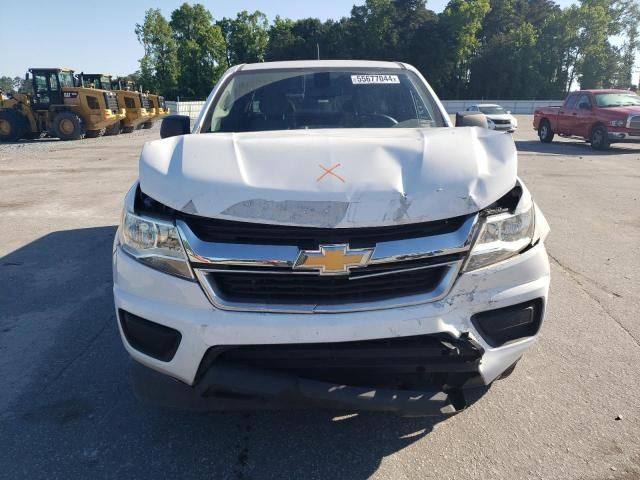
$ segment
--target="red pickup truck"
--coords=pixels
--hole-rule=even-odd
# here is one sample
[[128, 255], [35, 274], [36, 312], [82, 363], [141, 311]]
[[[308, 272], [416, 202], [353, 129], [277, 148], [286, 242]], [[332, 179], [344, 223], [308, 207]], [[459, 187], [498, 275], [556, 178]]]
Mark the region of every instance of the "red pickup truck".
[[556, 134], [565, 137], [581, 137], [591, 144], [592, 148], [598, 150], [605, 150], [614, 142], [640, 142], [640, 96], [631, 91], [625, 90], [584, 90], [569, 93], [562, 107], [544, 107], [536, 109], [534, 113], [534, 127], [538, 132], [539, 139], [545, 143], [551, 142]]

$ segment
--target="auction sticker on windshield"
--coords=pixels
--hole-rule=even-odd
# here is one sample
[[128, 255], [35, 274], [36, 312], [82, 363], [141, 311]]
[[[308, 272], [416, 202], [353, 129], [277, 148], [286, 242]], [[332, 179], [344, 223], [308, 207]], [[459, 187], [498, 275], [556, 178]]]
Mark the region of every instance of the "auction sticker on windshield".
[[351, 75], [352, 84], [399, 84], [400, 81], [397, 75]]

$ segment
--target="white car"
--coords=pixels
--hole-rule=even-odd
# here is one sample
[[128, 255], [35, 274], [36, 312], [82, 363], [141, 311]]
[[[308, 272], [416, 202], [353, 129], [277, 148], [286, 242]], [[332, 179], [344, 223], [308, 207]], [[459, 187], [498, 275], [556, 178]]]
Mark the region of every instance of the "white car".
[[127, 195], [113, 251], [114, 300], [122, 341], [132, 360], [132, 376], [136, 394], [148, 403], [187, 409], [240, 409], [258, 406], [314, 406], [391, 411], [415, 416], [460, 411], [494, 380], [507, 376], [536, 340], [546, 310], [550, 269], [544, 243], [549, 227], [517, 172], [517, 153], [511, 137], [475, 127], [453, 128], [444, 108], [422, 75], [410, 65], [386, 62], [344, 61], [304, 61], [239, 65], [228, 70], [214, 88], [192, 128], [188, 117], [170, 116], [162, 122], [161, 139], [144, 144], [139, 165], [139, 177]]
[[512, 115], [510, 111], [506, 111], [503, 107], [497, 104], [476, 104], [467, 108], [467, 111], [483, 113], [486, 116], [489, 129], [502, 131], [513, 132], [518, 128], [518, 120]]

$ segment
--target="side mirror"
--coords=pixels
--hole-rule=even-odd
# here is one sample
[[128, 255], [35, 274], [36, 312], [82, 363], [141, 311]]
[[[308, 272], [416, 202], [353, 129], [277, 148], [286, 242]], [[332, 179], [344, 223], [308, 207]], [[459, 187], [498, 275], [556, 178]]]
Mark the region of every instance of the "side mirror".
[[456, 112], [456, 120], [455, 127], [473, 127], [488, 128], [488, 124], [486, 116], [480, 112]]
[[586, 110], [591, 110], [591, 106], [590, 104], [586, 102], [583, 102], [579, 104], [579, 109]]
[[161, 138], [165, 138], [182, 135], [189, 134], [191, 130], [190, 123], [190, 117], [185, 115], [169, 115], [162, 120], [160, 132]]
[[25, 81], [27, 81], [27, 83], [30, 79], [30, 75], [31, 74], [27, 73], [25, 75]]
[[506, 111], [507, 114], [511, 114], [511, 111], [509, 110]]

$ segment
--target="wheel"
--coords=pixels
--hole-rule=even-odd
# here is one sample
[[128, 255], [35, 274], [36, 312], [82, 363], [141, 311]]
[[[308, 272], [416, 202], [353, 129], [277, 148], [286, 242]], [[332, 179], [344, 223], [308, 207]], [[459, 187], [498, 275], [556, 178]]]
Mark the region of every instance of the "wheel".
[[545, 119], [539, 124], [538, 133], [541, 142], [546, 143], [551, 143], [554, 137], [554, 133], [548, 120]]
[[122, 133], [125, 134], [131, 133], [134, 131], [134, 127], [130, 125], [128, 126], [123, 126], [122, 129]]
[[596, 126], [592, 131], [590, 138], [591, 147], [595, 150], [605, 150], [609, 148], [610, 144], [607, 129], [603, 126]]
[[142, 126], [143, 129], [151, 129], [153, 125], [153, 123], [151, 122], [144, 122]]
[[95, 138], [100, 137], [104, 135], [106, 131], [106, 129], [102, 128], [104, 129], [94, 130], [87, 130], [85, 136], [87, 138]]
[[12, 110], [0, 110], [0, 141], [16, 141], [26, 136], [27, 132], [27, 126], [24, 117], [16, 111]]
[[105, 130], [105, 136], [110, 136], [117, 135], [119, 134], [121, 129], [121, 124], [119, 120]]
[[62, 111], [55, 116], [52, 123], [52, 130], [57, 137], [64, 141], [81, 139], [85, 134], [84, 122], [82, 120], [78, 115], [70, 111]]

